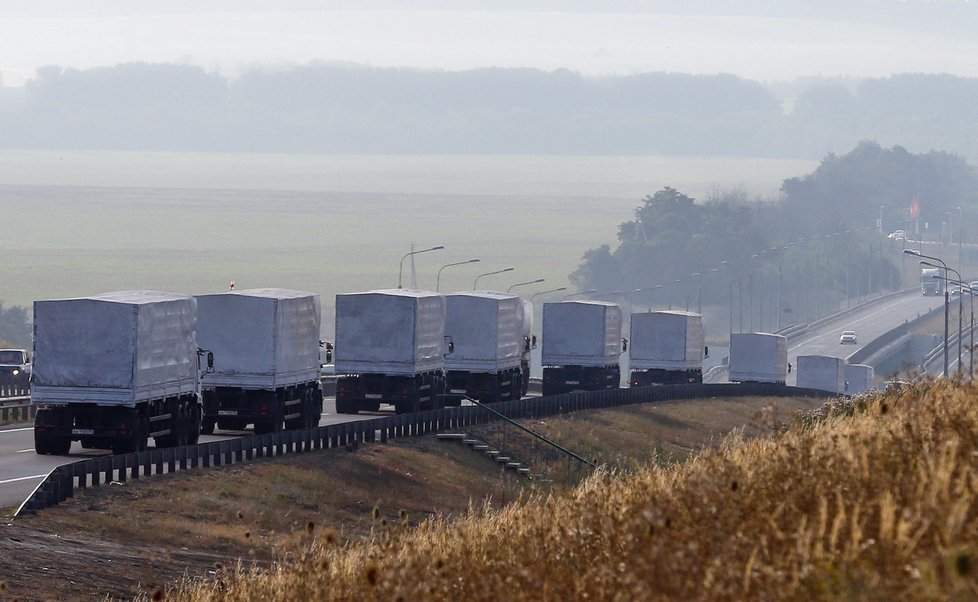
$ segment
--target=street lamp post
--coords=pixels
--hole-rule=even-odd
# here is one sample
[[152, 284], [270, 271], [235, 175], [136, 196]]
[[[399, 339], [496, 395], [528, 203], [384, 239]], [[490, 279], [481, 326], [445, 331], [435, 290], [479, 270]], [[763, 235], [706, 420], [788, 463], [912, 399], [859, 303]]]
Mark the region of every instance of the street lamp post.
[[543, 278], [538, 278], [531, 281], [521, 282], [513, 285], [506, 289], [507, 294], [513, 290], [511, 289], [521, 286], [540, 283], [544, 282], [546, 280]]
[[584, 295], [588, 295], [596, 292], [596, 289], [587, 289], [589, 290], [581, 291], [577, 292], [566, 295], [561, 298], [562, 301], [568, 299], [572, 297]]
[[561, 287], [547, 290], [538, 292], [531, 295], [529, 299], [531, 301], [537, 297], [546, 294], [567, 290], [566, 285]]
[[444, 249], [444, 245], [439, 245], [428, 248], [419, 250], [411, 251], [407, 253], [401, 258], [399, 268], [398, 288], [400, 289], [403, 288], [402, 283], [403, 265], [404, 259], [410, 256], [426, 252], [440, 250]]
[[[945, 285], [944, 298], [944, 337], [943, 344], [944, 374], [947, 375], [948, 367], [948, 338], [949, 316], [949, 292]], [[946, 273], [947, 266], [940, 258], [923, 255], [920, 251], [908, 248], [903, 251], [905, 254], [932, 260], [939, 262], [943, 265]]]
[[[974, 363], [973, 359], [974, 349], [974, 289], [966, 282], [936, 275], [931, 277], [941, 279], [948, 283], [952, 283], [960, 287], [961, 293], [959, 296], [959, 324], [958, 345], [959, 349], [958, 354], [958, 372], [960, 373], [961, 367], [960, 367], [962, 351], [961, 350], [962, 328], [961, 323], [963, 311], [962, 305], [964, 290], [968, 291], [971, 310], [970, 332], [971, 342], [969, 349], [969, 378], [973, 378]], [[932, 265], [925, 262], [920, 262], [925, 265]]]
[[473, 290], [476, 290], [478, 281], [484, 276], [494, 275], [507, 272], [514, 271], [515, 268], [510, 266], [502, 269], [488, 272], [478, 275], [475, 279], [473, 285]]
[[[945, 275], [942, 279], [948, 282], [958, 283], [959, 297], [959, 314], [958, 337], [958, 371], [960, 371], [960, 366], [962, 351], [962, 324], [963, 302], [963, 297], [961, 284], [963, 284], [960, 273], [953, 269], [945, 266], [945, 270], [955, 273], [957, 280], [948, 279]], [[939, 269], [939, 266], [926, 261], [921, 261], [919, 265], [923, 265]], [[949, 288], [945, 284], [945, 292]]]
[[468, 264], [481, 262], [479, 258], [473, 258], [468, 260], [464, 261], [455, 262], [444, 265], [438, 270], [436, 278], [436, 292], [440, 290], [440, 277], [442, 270], [448, 267]]

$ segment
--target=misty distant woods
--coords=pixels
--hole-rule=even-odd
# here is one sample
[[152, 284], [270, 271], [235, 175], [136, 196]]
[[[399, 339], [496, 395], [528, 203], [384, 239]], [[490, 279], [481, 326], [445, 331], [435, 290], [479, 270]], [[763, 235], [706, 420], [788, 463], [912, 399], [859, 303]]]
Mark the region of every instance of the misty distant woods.
[[[667, 186], [642, 200], [632, 219], [619, 225], [616, 243], [588, 250], [570, 279], [580, 290], [621, 291], [615, 298], [645, 305], [647, 299], [697, 309], [700, 304], [724, 304], [733, 296], [747, 297], [746, 286], [756, 290], [749, 295], [772, 308], [776, 302], [792, 314], [779, 316], [780, 323], [761, 323], [765, 329], [812, 319], [830, 306], [900, 286], [900, 264], [905, 241], [885, 234], [904, 229], [910, 237], [942, 242], [950, 264], [957, 265], [957, 241], [978, 242], [978, 172], [959, 157], [941, 151], [915, 155], [898, 146], [887, 149], [874, 142], [863, 142], [844, 156], [828, 155], [812, 174], [783, 181], [781, 201], [772, 202], [749, 198], [741, 191], [722, 192], [696, 202], [681, 191]], [[919, 233], [912, 232], [911, 207], [917, 205]], [[629, 297], [629, 290], [656, 287]]]
[[771, 87], [730, 75], [698, 76], [656, 72], [629, 76], [587, 77], [568, 71], [490, 68], [456, 72], [321, 64], [277, 70], [250, 70], [234, 80], [187, 65], [137, 63], [85, 70], [44, 67], [25, 88], [0, 88], [0, 146], [19, 149], [68, 149], [350, 153], [477, 153], [614, 155], [645, 154], [820, 158], [829, 150], [844, 152], [866, 138], [887, 147], [898, 144], [915, 152], [941, 149], [978, 162], [978, 80], [947, 75], [900, 75], [886, 78], [809, 80]]

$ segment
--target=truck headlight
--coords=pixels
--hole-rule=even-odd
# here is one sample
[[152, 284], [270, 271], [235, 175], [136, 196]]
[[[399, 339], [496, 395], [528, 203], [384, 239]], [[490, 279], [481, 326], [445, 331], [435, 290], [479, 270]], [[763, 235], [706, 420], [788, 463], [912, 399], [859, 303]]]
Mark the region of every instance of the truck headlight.
[[12, 375], [15, 376], [19, 375], [20, 371], [19, 369], [15, 368], [14, 368], [12, 372]]

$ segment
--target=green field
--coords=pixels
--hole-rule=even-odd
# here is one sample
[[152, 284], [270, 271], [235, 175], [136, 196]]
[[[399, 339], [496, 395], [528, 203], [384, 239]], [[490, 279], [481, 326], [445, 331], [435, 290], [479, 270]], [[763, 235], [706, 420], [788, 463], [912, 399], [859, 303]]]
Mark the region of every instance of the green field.
[[[602, 244], [614, 244], [617, 224], [629, 218], [643, 196], [669, 185], [701, 198], [716, 189], [739, 188], [751, 193], [773, 198], [783, 178], [812, 171], [814, 162], [748, 159], [632, 157], [382, 157], [137, 153], [70, 153], [0, 152], [0, 254], [0, 302], [24, 305], [36, 299], [78, 296], [114, 290], [149, 288], [197, 293], [224, 291], [231, 279], [241, 288], [276, 286], [308, 290], [322, 294], [326, 336], [332, 331], [332, 298], [336, 293], [397, 286], [399, 258], [411, 249], [443, 244], [447, 249], [416, 256], [417, 285], [433, 289], [439, 266], [477, 256], [482, 263], [445, 269], [441, 290], [471, 289], [476, 274], [513, 265], [515, 272], [480, 279], [480, 288], [501, 288], [543, 276], [547, 283], [519, 289], [526, 294], [564, 285], [586, 249]], [[405, 262], [405, 284], [410, 283], [409, 262]]]

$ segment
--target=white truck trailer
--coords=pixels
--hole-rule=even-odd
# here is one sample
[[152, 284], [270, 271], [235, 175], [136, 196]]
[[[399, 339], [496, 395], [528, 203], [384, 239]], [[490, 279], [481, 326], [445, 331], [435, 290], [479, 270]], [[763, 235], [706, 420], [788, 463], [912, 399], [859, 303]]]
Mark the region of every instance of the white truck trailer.
[[796, 363], [796, 386], [803, 388], [807, 388], [825, 391], [832, 393], [846, 393], [846, 362], [843, 358], [815, 355], [797, 356]]
[[630, 367], [630, 386], [635, 387], [662, 384], [702, 383], [703, 360], [706, 355], [705, 336], [702, 316], [696, 313], [681, 311], [655, 311], [644, 313], [632, 313], [630, 321], [629, 361]]
[[393, 289], [336, 295], [336, 308], [334, 366], [337, 374], [336, 408], [338, 413], [354, 414], [361, 410], [376, 411], [382, 403], [394, 405], [397, 414], [432, 408], [443, 405], [445, 389], [444, 356], [451, 351], [451, 345], [446, 345], [445, 329], [445, 297], [437, 293], [406, 289]]
[[197, 336], [199, 344], [215, 353], [214, 369], [202, 377], [203, 416], [202, 433], [212, 434], [216, 425], [223, 429], [240, 430], [253, 423], [256, 434], [276, 432], [286, 429], [309, 428], [318, 425], [322, 412], [322, 392], [319, 379], [321, 307], [319, 295], [290, 289], [263, 288], [197, 296]]
[[781, 335], [766, 333], [736, 333], [731, 335], [729, 367], [729, 381], [734, 382], [756, 382], [785, 384], [787, 369], [787, 339]]
[[543, 344], [542, 353], [543, 375], [542, 392], [544, 396], [559, 394], [575, 390], [594, 390], [618, 388], [620, 384], [620, 356], [628, 344], [622, 337], [622, 313], [618, 304], [596, 301], [563, 301], [543, 304]]
[[34, 302], [34, 363], [31, 403], [39, 405], [34, 427], [35, 449], [38, 454], [67, 454], [73, 440], [80, 441], [83, 447], [110, 449], [116, 453], [146, 450], [148, 436], [154, 438], [157, 448], [189, 444], [197, 442], [201, 418], [199, 351], [196, 340], [196, 303], [193, 297], [157, 291], [123, 291], [82, 298]]
[[874, 387], [875, 374], [875, 370], [873, 366], [860, 364], [847, 364], [846, 369], [846, 381], [848, 384], [844, 392], [850, 394], [856, 394], [866, 392]]
[[482, 402], [492, 402], [521, 398], [523, 389], [522, 366], [525, 345], [524, 303], [519, 296], [506, 293], [483, 291], [453, 293], [446, 295], [445, 331], [454, 343], [454, 352], [444, 359], [448, 393], [462, 394]]

